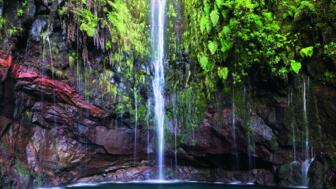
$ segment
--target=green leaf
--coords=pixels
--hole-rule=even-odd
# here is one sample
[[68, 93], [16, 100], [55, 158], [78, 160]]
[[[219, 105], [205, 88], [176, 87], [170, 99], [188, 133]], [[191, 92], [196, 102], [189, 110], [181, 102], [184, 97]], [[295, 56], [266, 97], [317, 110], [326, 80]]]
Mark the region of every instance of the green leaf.
[[311, 47], [302, 48], [300, 51], [301, 58], [302, 56], [303, 58], [306, 57], [312, 57], [314, 50], [313, 52], [314, 47], [311, 46]]
[[302, 66], [300, 62], [294, 60], [290, 60], [290, 63], [292, 71], [294, 71], [297, 75], [301, 69]]
[[201, 66], [204, 71], [204, 72], [208, 73], [208, 72], [212, 71], [213, 67], [213, 65], [209, 62], [209, 58], [205, 55], [199, 55], [199, 62]]
[[214, 9], [210, 14], [210, 16], [213, 26], [216, 26], [219, 20], [219, 14], [217, 9]]
[[209, 49], [212, 55], [214, 55], [216, 52], [218, 48], [218, 43], [215, 41], [209, 41], [208, 45], [208, 49]]
[[231, 32], [231, 28], [227, 25], [225, 26], [224, 26], [222, 30], [219, 34], [220, 37], [229, 37]]
[[217, 7], [222, 7], [220, 6], [224, 5], [224, 0], [216, 0], [216, 3]]
[[208, 15], [209, 15], [210, 9], [210, 4], [209, 0], [204, 0], [203, 2], [204, 8], [203, 8], [205, 13]]
[[224, 38], [222, 38], [220, 42], [221, 42], [221, 46], [222, 46], [220, 50], [224, 53], [228, 52], [232, 47], [232, 43], [229, 41], [228, 41]]
[[227, 67], [222, 67], [224, 68], [220, 67], [218, 69], [218, 74], [219, 78], [224, 79], [222, 80], [226, 80], [228, 77], [228, 75], [229, 71]]
[[93, 14], [90, 10], [85, 9], [81, 11], [80, 14], [81, 19], [79, 20], [81, 21], [80, 28], [81, 31], [85, 31], [86, 33], [89, 37], [93, 37], [95, 35], [97, 26], [98, 24], [98, 18], [94, 15]]
[[205, 31], [209, 32], [211, 28], [209, 27], [211, 27], [209, 21], [208, 17], [205, 15], [204, 14], [201, 18], [200, 23], [200, 29], [202, 33]]

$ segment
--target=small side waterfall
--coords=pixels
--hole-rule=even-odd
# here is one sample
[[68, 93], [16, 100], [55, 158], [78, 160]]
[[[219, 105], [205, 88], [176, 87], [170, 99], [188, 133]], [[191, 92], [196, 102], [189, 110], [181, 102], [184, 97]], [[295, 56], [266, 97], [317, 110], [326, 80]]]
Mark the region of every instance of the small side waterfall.
[[174, 131], [174, 164], [176, 170], [178, 164], [177, 159], [177, 139], [178, 123], [177, 110], [177, 106], [178, 102], [177, 95], [175, 92], [172, 97], [173, 99], [172, 98], [173, 110], [173, 114], [174, 128], [173, 133]]
[[232, 96], [232, 134], [234, 145], [233, 147], [235, 156], [234, 164], [235, 168], [234, 166], [235, 169], [239, 169], [239, 160], [237, 140], [236, 122], [236, 113], [235, 96], [235, 90], [233, 87]]
[[309, 89], [309, 76], [307, 82], [305, 78], [303, 80], [303, 93], [302, 91], [303, 97], [303, 112], [304, 130], [305, 134], [304, 139], [304, 151], [305, 159], [303, 163], [302, 164], [302, 184], [305, 186], [307, 186], [309, 181], [308, 176], [308, 172], [311, 162], [312, 162], [310, 154], [309, 133], [309, 126], [307, 108], [307, 92]]
[[134, 101], [135, 115], [133, 116], [135, 116], [134, 120], [135, 118], [134, 129], [134, 148], [133, 157], [134, 165], [136, 164], [137, 158], [137, 137], [138, 121], [138, 106], [137, 91], [138, 90], [134, 89]]
[[147, 99], [146, 108], [146, 120], [147, 136], [147, 159], [149, 162], [150, 158], [150, 153], [152, 153], [152, 148], [150, 140], [150, 130], [151, 132], [150, 125], [151, 121], [150, 120], [152, 113], [152, 106], [151, 99], [149, 98]]
[[157, 131], [157, 139], [158, 145], [157, 154], [159, 173], [158, 180], [165, 180], [164, 171], [164, 132], [165, 112], [164, 87], [165, 83], [164, 78], [164, 38], [165, 18], [166, 0], [151, 0], [151, 61], [154, 68], [154, 77], [152, 82], [154, 95], [154, 104], [155, 124]]
[[[296, 150], [296, 131], [295, 122], [292, 120], [290, 123], [292, 130], [292, 137], [293, 153], [293, 162], [296, 162], [297, 161]], [[288, 107], [289, 105], [290, 109], [292, 109], [293, 97], [293, 93], [292, 88], [289, 92], [288, 99]], [[291, 114], [293, 111], [294, 110], [291, 110]]]

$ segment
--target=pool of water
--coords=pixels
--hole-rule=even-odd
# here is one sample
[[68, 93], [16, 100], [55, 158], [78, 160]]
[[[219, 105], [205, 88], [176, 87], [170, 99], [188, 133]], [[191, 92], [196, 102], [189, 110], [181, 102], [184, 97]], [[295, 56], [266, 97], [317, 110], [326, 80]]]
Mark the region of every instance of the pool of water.
[[253, 185], [249, 185], [229, 184], [197, 183], [118, 183], [120, 184], [116, 183], [110, 184], [112, 183], [108, 183], [104, 184], [87, 184], [83, 185], [79, 184], [71, 186], [65, 187], [67, 189], [67, 188], [72, 189], [284, 189], [286, 188], [278, 187], [272, 187]]

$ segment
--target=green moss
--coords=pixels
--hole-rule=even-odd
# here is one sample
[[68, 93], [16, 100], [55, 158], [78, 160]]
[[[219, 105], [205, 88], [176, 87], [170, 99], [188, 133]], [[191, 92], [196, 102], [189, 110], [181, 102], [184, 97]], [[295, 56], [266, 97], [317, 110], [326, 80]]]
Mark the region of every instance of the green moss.
[[24, 10], [22, 9], [18, 9], [17, 11], [17, 15], [18, 17], [22, 17], [24, 14]]
[[21, 176], [28, 176], [32, 175], [31, 171], [27, 168], [23, 166], [20, 160], [16, 159], [15, 163], [15, 167], [16, 173], [20, 175]]
[[80, 30], [86, 32], [86, 33], [89, 37], [93, 37], [96, 33], [97, 31], [98, 19], [91, 11], [86, 9], [83, 9], [79, 11], [80, 19]]

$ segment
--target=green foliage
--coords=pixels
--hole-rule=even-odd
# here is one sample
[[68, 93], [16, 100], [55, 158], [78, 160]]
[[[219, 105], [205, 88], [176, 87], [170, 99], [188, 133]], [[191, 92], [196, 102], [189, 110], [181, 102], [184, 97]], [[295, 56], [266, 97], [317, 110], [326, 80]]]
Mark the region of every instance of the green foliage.
[[[245, 0], [183, 0], [184, 12], [184, 16], [186, 20], [186, 29], [183, 34], [184, 39], [183, 44], [184, 51], [189, 53], [189, 58], [197, 60], [205, 75], [204, 83], [209, 88], [214, 85], [214, 80], [218, 79], [224, 81], [231, 77], [234, 83], [242, 82], [250, 73], [259, 72], [268, 73], [271, 78], [275, 76], [285, 78], [292, 72], [298, 74], [302, 66], [300, 62], [300, 58], [308, 58], [312, 56], [314, 51], [313, 47], [302, 48], [298, 40], [300, 33], [292, 32], [288, 26], [305, 15], [310, 14], [316, 14], [315, 4], [311, 1], [303, 0], [287, 1], [275, 2], [271, 4], [264, 0], [259, 1]], [[283, 13], [283, 17], [278, 15]]]
[[216, 52], [218, 48], [218, 45], [216, 41], [210, 41], [208, 45], [208, 47], [211, 53], [211, 55], [214, 55]]
[[218, 69], [218, 75], [220, 79], [225, 80], [228, 78], [229, 71], [227, 67], [222, 67], [224, 68], [220, 67]]
[[86, 33], [89, 37], [93, 37], [96, 34], [98, 22], [98, 18], [94, 15], [93, 14], [90, 10], [84, 9], [82, 10], [80, 10], [79, 13], [81, 19], [79, 20], [81, 21], [80, 26], [80, 30], [86, 32]]
[[305, 47], [307, 48], [302, 48], [300, 51], [301, 58], [302, 56], [303, 58], [306, 57], [312, 57], [314, 51], [314, 47]]
[[327, 71], [325, 72], [324, 72], [322, 80], [325, 82], [331, 83], [332, 84], [336, 84], [336, 73], [331, 71]]
[[31, 175], [31, 171], [27, 168], [22, 165], [21, 161], [17, 159], [15, 162], [15, 168], [17, 173], [21, 176], [29, 176]]
[[210, 14], [210, 16], [212, 23], [214, 27], [216, 26], [219, 20], [219, 14], [217, 9], [214, 9]]
[[6, 19], [4, 17], [0, 16], [0, 30], [3, 29], [6, 23]]
[[203, 120], [204, 114], [206, 111], [206, 99], [204, 93], [200, 87], [199, 84], [193, 83], [192, 85], [188, 86], [184, 89], [177, 91], [178, 100], [176, 114], [178, 117], [181, 132], [178, 133], [181, 134], [187, 134], [187, 136], [192, 136], [190, 133], [193, 129], [198, 128], [202, 120]]
[[330, 57], [336, 56], [336, 42], [331, 42], [329, 43], [325, 45], [324, 44], [324, 48], [323, 51], [324, 49], [324, 54]]
[[147, 4], [143, 1], [135, 3], [131, 1], [126, 3], [126, 2], [121, 0], [117, 0], [111, 3], [113, 9], [107, 13], [107, 17], [109, 22], [111, 23], [112, 27], [109, 27], [110, 34], [112, 39], [112, 43], [122, 48], [123, 52], [130, 52], [134, 49], [139, 56], [143, 58], [148, 57], [149, 53], [149, 48], [148, 37], [146, 29], [145, 13], [147, 8]]
[[28, 3], [27, 0], [25, 0], [21, 3], [21, 7], [19, 9], [18, 8], [16, 13], [18, 17], [22, 17], [24, 14], [24, 10], [27, 6]]
[[205, 72], [207, 73], [213, 70], [213, 65], [209, 62], [209, 58], [207, 56], [203, 55], [200, 54], [198, 58], [199, 58], [199, 61], [201, 66], [204, 71]]
[[292, 71], [296, 73], [297, 74], [298, 74], [302, 66], [301, 63], [294, 60], [290, 60], [290, 63]]
[[18, 9], [17, 11], [17, 15], [18, 17], [22, 17], [24, 14], [24, 10], [22, 9]]

